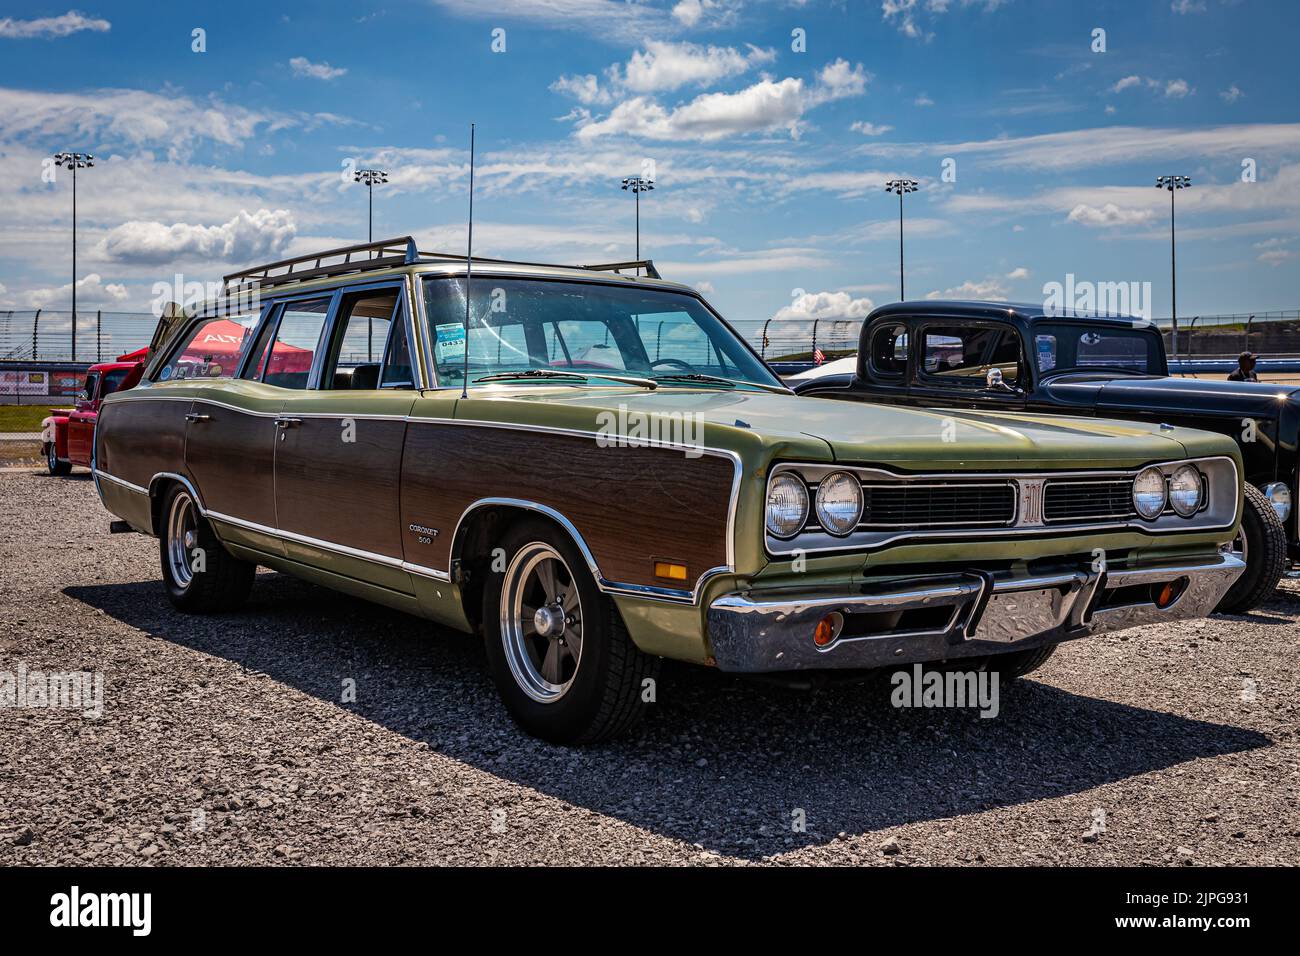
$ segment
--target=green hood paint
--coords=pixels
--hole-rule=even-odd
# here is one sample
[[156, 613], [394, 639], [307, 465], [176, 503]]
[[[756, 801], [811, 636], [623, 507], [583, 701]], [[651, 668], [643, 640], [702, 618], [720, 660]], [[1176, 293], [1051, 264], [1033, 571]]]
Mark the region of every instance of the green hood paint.
[[1184, 429], [1163, 430], [1157, 425], [1099, 419], [818, 401], [793, 395], [748, 389], [716, 390], [665, 386], [653, 391], [630, 388], [571, 388], [529, 385], [477, 390], [458, 409], [458, 416], [592, 430], [603, 423], [629, 416], [652, 416], [664, 421], [674, 416], [696, 416], [703, 424], [702, 444], [743, 454], [761, 445], [778, 457], [809, 456], [808, 460], [887, 465], [903, 470], [968, 470], [1022, 468], [1132, 468], [1147, 463], [1194, 455], [1235, 454], [1235, 444], [1223, 437]]

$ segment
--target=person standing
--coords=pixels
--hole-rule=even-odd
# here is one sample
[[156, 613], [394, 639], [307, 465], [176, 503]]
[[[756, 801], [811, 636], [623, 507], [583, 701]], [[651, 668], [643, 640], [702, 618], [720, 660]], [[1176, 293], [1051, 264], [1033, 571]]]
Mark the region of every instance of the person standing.
[[1227, 376], [1229, 381], [1258, 382], [1258, 377], [1255, 371], [1256, 365], [1256, 356], [1248, 351], [1243, 351], [1238, 357], [1238, 368]]

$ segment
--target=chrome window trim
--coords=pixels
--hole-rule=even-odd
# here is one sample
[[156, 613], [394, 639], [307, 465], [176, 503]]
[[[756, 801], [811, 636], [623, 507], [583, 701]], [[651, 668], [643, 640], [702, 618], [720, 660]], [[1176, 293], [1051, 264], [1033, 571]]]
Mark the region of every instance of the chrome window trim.
[[[789, 539], [777, 539], [764, 529], [764, 548], [770, 557], [785, 557], [797, 552], [818, 553], [873, 552], [903, 541], [970, 538], [987, 539], [1076, 535], [1081, 533], [1115, 531], [1141, 531], [1155, 536], [1228, 529], [1236, 522], [1236, 508], [1229, 520], [1211, 524], [1203, 519], [1210, 510], [1208, 493], [1206, 507], [1190, 517], [1173, 516], [1177, 523], [1159, 524], [1172, 516], [1165, 513], [1151, 522], [1139, 518], [1079, 524], [1041, 522], [1041, 502], [1038, 523], [1028, 524], [1023, 521], [1019, 493], [1017, 495], [1015, 524], [990, 528], [939, 528], [883, 533], [855, 531], [846, 538], [838, 538], [823, 529], [806, 530]], [[932, 482], [936, 480], [956, 484], [986, 480], [1010, 481], [1019, 485], [1058, 479], [1108, 477], [1130, 480], [1147, 467], [1171, 469], [1187, 464], [1196, 464], [1203, 474], [1209, 466], [1232, 468], [1226, 484], [1237, 490], [1239, 508], [1240, 475], [1235, 461], [1227, 455], [1154, 462], [1134, 469], [1095, 469], [1060, 471], [954, 472], [899, 473], [880, 468], [822, 463], [781, 462], [769, 470], [768, 485], [778, 474], [795, 470], [810, 485], [833, 471], [847, 471], [877, 480]]]

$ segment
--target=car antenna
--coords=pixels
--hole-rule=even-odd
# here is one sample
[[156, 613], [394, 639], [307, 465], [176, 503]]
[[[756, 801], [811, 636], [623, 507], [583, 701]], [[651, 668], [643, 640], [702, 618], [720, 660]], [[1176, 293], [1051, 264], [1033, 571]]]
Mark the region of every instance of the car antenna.
[[462, 399], [467, 399], [468, 369], [468, 346], [469, 342], [472, 269], [473, 198], [475, 159], [475, 124], [471, 122], [471, 152], [469, 194], [469, 212], [467, 236], [467, 253], [466, 300], [464, 326], [462, 381]]

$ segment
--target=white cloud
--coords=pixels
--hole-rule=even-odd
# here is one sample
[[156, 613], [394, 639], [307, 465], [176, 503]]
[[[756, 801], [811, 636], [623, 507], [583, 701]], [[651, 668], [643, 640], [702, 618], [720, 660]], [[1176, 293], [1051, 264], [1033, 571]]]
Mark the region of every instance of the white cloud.
[[712, 283], [707, 281], [696, 282], [695, 289], [703, 295], [713, 295], [716, 291]]
[[1254, 243], [1253, 247], [1262, 251], [1257, 257], [1259, 261], [1275, 267], [1280, 265], [1296, 256], [1295, 250], [1286, 248], [1293, 240], [1289, 238], [1274, 237], [1267, 240]]
[[[682, 25], [680, 18], [675, 19], [667, 9], [644, 3], [621, 0], [494, 0], [490, 4], [480, 0], [431, 0], [435, 5], [458, 16], [488, 21], [492, 23], [527, 22], [553, 29], [571, 29], [589, 33], [604, 40], [613, 39], [624, 42], [640, 42], [648, 36], [656, 36], [679, 30]], [[701, 15], [709, 8], [723, 5], [714, 0], [700, 3]]]
[[347, 68], [335, 68], [326, 62], [314, 63], [303, 56], [290, 58], [289, 64], [295, 76], [326, 80], [330, 80], [347, 74]]
[[198, 141], [205, 140], [227, 146], [239, 146], [256, 134], [261, 136], [289, 128], [308, 128], [316, 124], [348, 122], [331, 114], [287, 114], [254, 110], [225, 103], [214, 97], [203, 102], [174, 92], [156, 93], [131, 89], [100, 89], [83, 92], [56, 92], [0, 88], [0, 140], [5, 142], [32, 137], [40, 142], [72, 136], [84, 140], [98, 140], [101, 148], [118, 144], [164, 148], [173, 157], [181, 156]]
[[1219, 93], [1222, 99], [1229, 104], [1234, 103], [1244, 95], [1242, 91], [1234, 84]]
[[1155, 78], [1136, 75], [1127, 75], [1116, 82], [1108, 89], [1112, 93], [1120, 93], [1128, 89], [1144, 87], [1153, 91], [1163, 89], [1163, 93], [1166, 98], [1184, 98], [1195, 91], [1186, 80], [1180, 78], [1164, 81]]
[[820, 70], [814, 83], [808, 84], [801, 78], [788, 77], [779, 81], [766, 78], [735, 93], [708, 93], [668, 110], [650, 98], [638, 96], [619, 103], [605, 118], [581, 122], [577, 131], [578, 139], [589, 142], [603, 136], [623, 134], [659, 140], [713, 141], [740, 134], [786, 129], [794, 139], [798, 137], [804, 113], [824, 103], [864, 93], [869, 77], [860, 64], [851, 67], [845, 60], [837, 60]]
[[672, 16], [688, 28], [696, 25], [702, 17], [704, 12], [704, 6], [700, 0], [679, 0], [672, 9]]
[[594, 74], [564, 75], [551, 84], [550, 90], [570, 96], [587, 105], [604, 105], [627, 96], [672, 91], [688, 85], [702, 86], [745, 73], [757, 65], [769, 63], [775, 59], [775, 51], [750, 45], [746, 53], [731, 47], [708, 46], [687, 42], [670, 42], [647, 40], [642, 50], [636, 50], [625, 64], [612, 64], [604, 70], [605, 83]]
[[1005, 300], [1009, 294], [1009, 290], [1002, 280], [992, 275], [981, 280], [968, 280], [957, 286], [942, 291], [934, 290], [926, 294], [926, 299], [985, 300]]
[[934, 105], [934, 100], [925, 93], [921, 93], [913, 101], [914, 105], [918, 107], [928, 107]]
[[[78, 314], [83, 307], [119, 304], [128, 298], [129, 294], [125, 285], [113, 283], [104, 284], [99, 273], [92, 273], [77, 281]], [[39, 288], [28, 291], [26, 297], [28, 305], [34, 308], [46, 308], [53, 304], [60, 308], [71, 308], [72, 285], [69, 283], [55, 288]]]
[[1022, 266], [1014, 269], [1010, 272], [1006, 274], [1006, 278], [1013, 281], [1027, 279], [1030, 274], [1028, 269]]
[[180, 223], [166, 225], [160, 222], [128, 221], [111, 230], [99, 245], [98, 252], [111, 261], [138, 263], [162, 263], [189, 257], [239, 262], [278, 258], [296, 234], [297, 227], [289, 211], [260, 209], [252, 215], [244, 210], [225, 224], [209, 226]]
[[1168, 127], [1112, 126], [1071, 130], [1062, 132], [951, 143], [911, 144], [860, 144], [859, 153], [887, 156], [978, 154], [1001, 169], [1026, 168], [1058, 170], [1181, 157], [1233, 159], [1234, 163], [1243, 155], [1288, 155], [1300, 150], [1300, 123], [1263, 123], [1181, 128]]
[[1107, 227], [1129, 225], [1145, 222], [1151, 218], [1152, 212], [1148, 209], [1122, 209], [1113, 203], [1107, 203], [1099, 207], [1086, 204], [1078, 204], [1068, 214], [1067, 221], [1093, 227]]
[[773, 321], [798, 319], [863, 319], [874, 309], [874, 302], [869, 298], [854, 298], [846, 291], [828, 292], [804, 293], [796, 297], [791, 304], [781, 308], [772, 317]]
[[31, 38], [61, 38], [81, 31], [108, 32], [111, 28], [110, 22], [104, 19], [92, 18], [76, 11], [70, 11], [59, 16], [26, 20], [18, 20], [8, 17], [0, 19], [0, 38], [22, 39]]
[[857, 121], [850, 125], [851, 131], [858, 132], [866, 136], [879, 136], [891, 131], [895, 128], [889, 125], [877, 124], [864, 121]]
[[1206, 5], [1204, 0], [1172, 0], [1171, 5], [1171, 11], [1175, 13], [1185, 15], [1191, 13], [1202, 13], [1206, 11]]
[[[893, 24], [900, 32], [909, 37], [929, 41], [933, 39], [935, 33], [922, 26], [923, 22], [929, 23], [950, 10], [954, 0], [881, 0], [882, 19]], [[1008, 0], [960, 0], [960, 7], [980, 6], [985, 12], [990, 12], [1002, 6]]]

